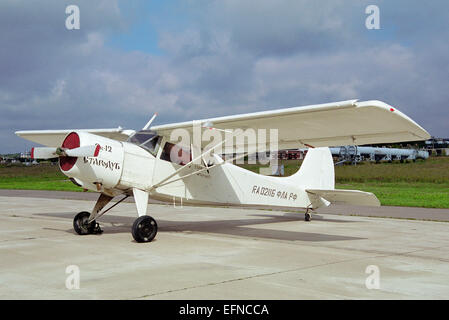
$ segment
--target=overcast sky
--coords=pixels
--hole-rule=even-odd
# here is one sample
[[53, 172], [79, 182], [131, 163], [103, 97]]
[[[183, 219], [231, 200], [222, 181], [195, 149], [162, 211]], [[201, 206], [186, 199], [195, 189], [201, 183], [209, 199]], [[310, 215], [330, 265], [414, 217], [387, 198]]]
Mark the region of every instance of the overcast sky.
[[[86, 128], [110, 128], [120, 126], [133, 129], [141, 128], [156, 111], [159, 115], [154, 124], [159, 124], [218, 116], [353, 99], [386, 101], [408, 115], [435, 136], [449, 137], [449, 0], [422, 1], [418, 0], [340, 0], [174, 1], [102, 0], [90, 1], [55, 1], [0, 0], [0, 153], [27, 151], [33, 144], [14, 135], [15, 130]], [[65, 8], [73, 3], [80, 8], [80, 30], [67, 30]], [[377, 5], [380, 10], [380, 30], [368, 30], [365, 26], [367, 5]]]

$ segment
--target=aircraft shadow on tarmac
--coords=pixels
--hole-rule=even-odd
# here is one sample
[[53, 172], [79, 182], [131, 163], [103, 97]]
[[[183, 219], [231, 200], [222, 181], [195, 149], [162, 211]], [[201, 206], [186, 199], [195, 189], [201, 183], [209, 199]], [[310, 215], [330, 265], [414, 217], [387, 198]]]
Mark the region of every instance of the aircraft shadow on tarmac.
[[[291, 241], [308, 241], [313, 242], [332, 241], [355, 240], [362, 240], [366, 238], [317, 233], [296, 231], [280, 230], [276, 229], [258, 228], [255, 225], [263, 225], [272, 223], [293, 222], [297, 222], [302, 221], [302, 215], [287, 214], [282, 216], [278, 215], [251, 215], [256, 218], [250, 219], [218, 220], [196, 221], [172, 221], [157, 219], [158, 227], [158, 232], [186, 232], [216, 234], [252, 238]], [[130, 233], [132, 224], [135, 220], [134, 217], [111, 215], [105, 215], [98, 221], [106, 234], [123, 233]], [[33, 215], [73, 219], [75, 213], [37, 213]], [[311, 223], [322, 222], [322, 221], [336, 223], [351, 223], [353, 221], [333, 219], [325, 219], [320, 216], [314, 215], [314, 219]], [[75, 232], [73, 228], [63, 231], [74, 234]], [[304, 222], [303, 227], [310, 223]], [[50, 230], [57, 230], [53, 229], [46, 228]]]

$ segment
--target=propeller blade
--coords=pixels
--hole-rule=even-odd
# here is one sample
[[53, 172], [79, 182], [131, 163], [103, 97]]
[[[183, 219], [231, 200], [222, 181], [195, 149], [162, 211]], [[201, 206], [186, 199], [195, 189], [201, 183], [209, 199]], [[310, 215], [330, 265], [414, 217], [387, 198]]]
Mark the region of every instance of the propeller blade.
[[57, 154], [57, 148], [53, 147], [36, 147], [31, 149], [31, 158], [34, 159], [47, 159], [56, 158], [60, 155]]
[[84, 146], [72, 149], [65, 149], [64, 151], [65, 155], [69, 156], [70, 157], [97, 157], [101, 148], [100, 145], [97, 144], [95, 145]]

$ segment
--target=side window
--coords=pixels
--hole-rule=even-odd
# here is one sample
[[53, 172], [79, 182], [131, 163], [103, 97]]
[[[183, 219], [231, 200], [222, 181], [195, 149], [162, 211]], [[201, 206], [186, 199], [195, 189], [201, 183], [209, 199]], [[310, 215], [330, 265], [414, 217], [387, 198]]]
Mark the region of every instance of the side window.
[[148, 140], [142, 145], [141, 146], [147, 150], [155, 157], [160, 146], [160, 143], [163, 137], [157, 136], [154, 137]]
[[161, 154], [160, 159], [168, 161], [182, 165], [186, 165], [188, 163], [192, 160], [192, 156], [190, 150], [190, 148], [182, 148], [179, 146], [169, 142], [166, 142], [164, 146], [163, 150]]
[[144, 130], [138, 132], [132, 136], [128, 139], [128, 142], [135, 144], [151, 153], [155, 157], [157, 153], [160, 146], [160, 143], [162, 139], [162, 137], [157, 135], [155, 132]]

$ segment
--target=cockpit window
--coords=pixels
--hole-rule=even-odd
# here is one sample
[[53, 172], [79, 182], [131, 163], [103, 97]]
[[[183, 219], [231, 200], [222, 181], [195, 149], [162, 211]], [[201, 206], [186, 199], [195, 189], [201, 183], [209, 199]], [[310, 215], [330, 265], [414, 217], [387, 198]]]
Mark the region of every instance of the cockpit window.
[[149, 130], [141, 130], [129, 138], [127, 142], [129, 142], [139, 146], [150, 152], [155, 157], [157, 153], [160, 146], [160, 144], [162, 137], [157, 135], [157, 133], [153, 131]]

